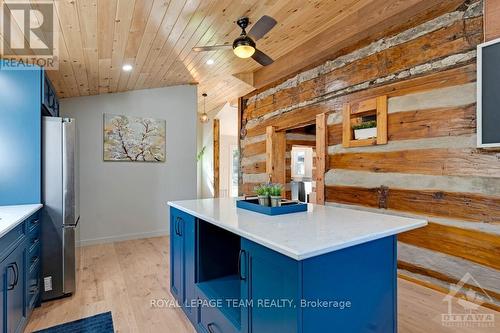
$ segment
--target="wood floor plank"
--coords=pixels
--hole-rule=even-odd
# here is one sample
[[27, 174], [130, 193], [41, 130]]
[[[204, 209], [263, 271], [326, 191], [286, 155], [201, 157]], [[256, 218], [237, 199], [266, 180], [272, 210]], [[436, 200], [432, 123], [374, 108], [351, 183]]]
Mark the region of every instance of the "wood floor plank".
[[[77, 290], [74, 296], [45, 303], [33, 312], [25, 332], [30, 332], [100, 313], [112, 310], [115, 332], [161, 333], [165, 332], [186, 333], [196, 332], [179, 308], [151, 307], [151, 300], [160, 299], [174, 300], [169, 290], [169, 246], [167, 237], [156, 237], [144, 239], [89, 246], [81, 248], [80, 259], [77, 271]], [[442, 301], [444, 294], [404, 280], [398, 279], [399, 333], [441, 333], [456, 332], [456, 328], [441, 326], [441, 314], [447, 312], [447, 303]], [[460, 332], [470, 333], [481, 332], [494, 332], [491, 328], [478, 329], [462, 327]], [[484, 313], [491, 313], [500, 318], [497, 312], [489, 309], [480, 309]]]

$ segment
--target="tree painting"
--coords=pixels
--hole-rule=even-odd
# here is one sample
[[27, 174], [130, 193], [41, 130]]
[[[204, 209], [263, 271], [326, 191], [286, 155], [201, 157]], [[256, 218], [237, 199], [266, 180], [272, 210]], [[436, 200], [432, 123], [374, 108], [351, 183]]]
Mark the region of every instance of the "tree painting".
[[149, 118], [143, 118], [120, 115], [104, 114], [104, 161], [132, 161], [155, 162], [165, 162], [165, 140], [166, 124], [165, 120], [160, 120]]

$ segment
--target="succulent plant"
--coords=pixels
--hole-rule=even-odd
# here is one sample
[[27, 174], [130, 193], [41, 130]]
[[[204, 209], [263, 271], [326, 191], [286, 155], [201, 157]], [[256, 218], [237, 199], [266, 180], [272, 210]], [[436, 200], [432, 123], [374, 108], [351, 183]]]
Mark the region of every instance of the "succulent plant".
[[354, 125], [351, 127], [355, 130], [371, 128], [377, 127], [377, 122], [374, 120], [370, 121], [368, 121], [355, 125]]
[[277, 197], [282, 195], [282, 186], [279, 184], [275, 184], [271, 186], [270, 185], [269, 195], [271, 196], [275, 196]]
[[255, 187], [254, 191], [255, 191], [258, 196], [269, 196], [270, 190], [270, 186], [267, 184], [262, 184], [260, 185]]

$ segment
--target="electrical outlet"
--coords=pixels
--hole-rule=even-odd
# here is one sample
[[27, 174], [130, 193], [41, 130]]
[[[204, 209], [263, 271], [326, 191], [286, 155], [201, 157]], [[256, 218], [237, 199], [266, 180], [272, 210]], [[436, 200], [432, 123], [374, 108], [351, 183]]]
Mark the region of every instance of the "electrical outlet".
[[52, 289], [52, 277], [50, 276], [46, 277], [44, 277], [44, 291], [51, 291]]

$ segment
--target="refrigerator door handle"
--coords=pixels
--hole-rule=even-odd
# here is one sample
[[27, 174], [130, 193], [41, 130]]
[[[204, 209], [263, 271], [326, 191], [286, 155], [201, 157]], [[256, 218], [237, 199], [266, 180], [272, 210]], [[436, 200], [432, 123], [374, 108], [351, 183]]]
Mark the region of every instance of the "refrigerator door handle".
[[64, 223], [63, 228], [76, 228], [78, 225], [80, 218], [81, 217], [78, 217], [76, 223], [72, 224], [65, 224]]

